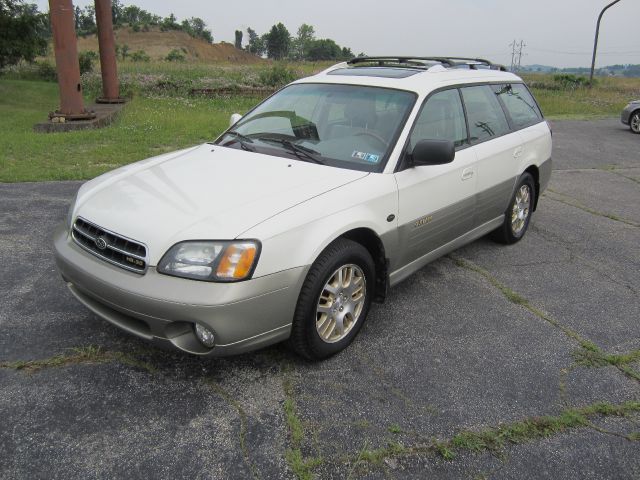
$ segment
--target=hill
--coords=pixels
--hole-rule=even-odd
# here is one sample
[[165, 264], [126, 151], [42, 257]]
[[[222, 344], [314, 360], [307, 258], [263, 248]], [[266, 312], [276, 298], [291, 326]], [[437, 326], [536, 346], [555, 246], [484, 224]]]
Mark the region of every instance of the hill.
[[[116, 45], [128, 45], [130, 54], [141, 49], [154, 60], [164, 59], [173, 50], [181, 51], [185, 56], [187, 61], [212, 62], [228, 62], [246, 64], [252, 64], [264, 62], [264, 60], [246, 51], [237, 49], [231, 44], [223, 42], [221, 43], [211, 44], [200, 38], [195, 38], [184, 32], [175, 30], [162, 31], [158, 28], [153, 28], [148, 31], [140, 31], [136, 32], [129, 28], [125, 27], [115, 30]], [[93, 51], [98, 52], [98, 41], [95, 35], [78, 38], [78, 51]]]

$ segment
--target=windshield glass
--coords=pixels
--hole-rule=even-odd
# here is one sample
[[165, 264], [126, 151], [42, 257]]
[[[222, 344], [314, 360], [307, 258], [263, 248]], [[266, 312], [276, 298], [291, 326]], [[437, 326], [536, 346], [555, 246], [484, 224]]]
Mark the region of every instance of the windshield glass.
[[223, 146], [346, 168], [367, 171], [381, 171], [417, 96], [413, 93], [383, 88], [332, 84], [296, 84], [283, 89], [258, 106], [218, 139], [216, 143]]

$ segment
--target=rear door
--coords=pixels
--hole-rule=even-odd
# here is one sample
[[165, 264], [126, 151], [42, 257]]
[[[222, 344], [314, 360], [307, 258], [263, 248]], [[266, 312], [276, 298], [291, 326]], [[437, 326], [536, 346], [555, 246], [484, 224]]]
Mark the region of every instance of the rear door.
[[461, 88], [469, 126], [470, 140], [477, 157], [477, 197], [475, 226], [479, 226], [495, 219], [505, 212], [514, 188], [519, 168], [519, 159], [523, 153], [523, 145], [520, 135], [512, 131], [506, 116], [495, 91], [496, 86], [484, 85], [476, 85]]
[[456, 146], [456, 154], [453, 162], [445, 165], [411, 167], [406, 165], [395, 174], [399, 192], [399, 212], [398, 216], [400, 252], [397, 263], [391, 266], [392, 271], [408, 264], [463, 234], [472, 228], [475, 205], [476, 181], [476, 159], [473, 149], [469, 148], [466, 124], [460, 94], [456, 87], [434, 93], [428, 98], [416, 120], [409, 138], [408, 153], [421, 139], [443, 139], [453, 141]]
[[523, 152], [519, 159], [518, 172], [522, 172], [529, 165], [540, 165], [551, 158], [551, 143], [548, 125], [543, 121], [543, 117], [535, 100], [525, 85], [521, 83], [514, 83], [498, 86], [494, 86], [497, 96], [505, 107], [513, 129], [517, 131], [523, 144]]

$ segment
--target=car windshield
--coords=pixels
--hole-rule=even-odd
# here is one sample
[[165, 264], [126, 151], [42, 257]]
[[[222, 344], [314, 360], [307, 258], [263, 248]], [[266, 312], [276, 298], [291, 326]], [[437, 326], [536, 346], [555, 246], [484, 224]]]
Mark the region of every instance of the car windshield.
[[258, 106], [218, 139], [216, 143], [223, 146], [344, 168], [374, 172], [382, 170], [411, 108], [415, 102], [416, 95], [409, 92], [384, 88], [335, 84], [294, 84], [280, 91]]

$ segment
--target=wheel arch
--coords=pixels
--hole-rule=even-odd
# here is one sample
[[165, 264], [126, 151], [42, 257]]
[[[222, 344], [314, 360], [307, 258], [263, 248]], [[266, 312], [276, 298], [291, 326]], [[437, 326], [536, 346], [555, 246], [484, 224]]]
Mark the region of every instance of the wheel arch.
[[640, 108], [638, 108], [634, 110], [629, 114], [629, 127], [633, 133], [637, 133], [633, 131], [633, 129], [632, 124], [634, 115], [638, 114], [639, 116], [640, 114]]
[[389, 282], [388, 281], [389, 272], [388, 271], [388, 261], [386, 257], [385, 247], [380, 237], [371, 228], [359, 227], [342, 233], [338, 238], [344, 238], [360, 244], [368, 250], [374, 262], [376, 279], [373, 301], [377, 303], [383, 303], [386, 297]]
[[533, 211], [536, 211], [539, 197], [540, 195], [540, 173], [538, 167], [535, 165], [531, 165], [527, 167], [523, 173], [527, 173], [531, 174], [534, 179], [535, 189], [534, 202]]

